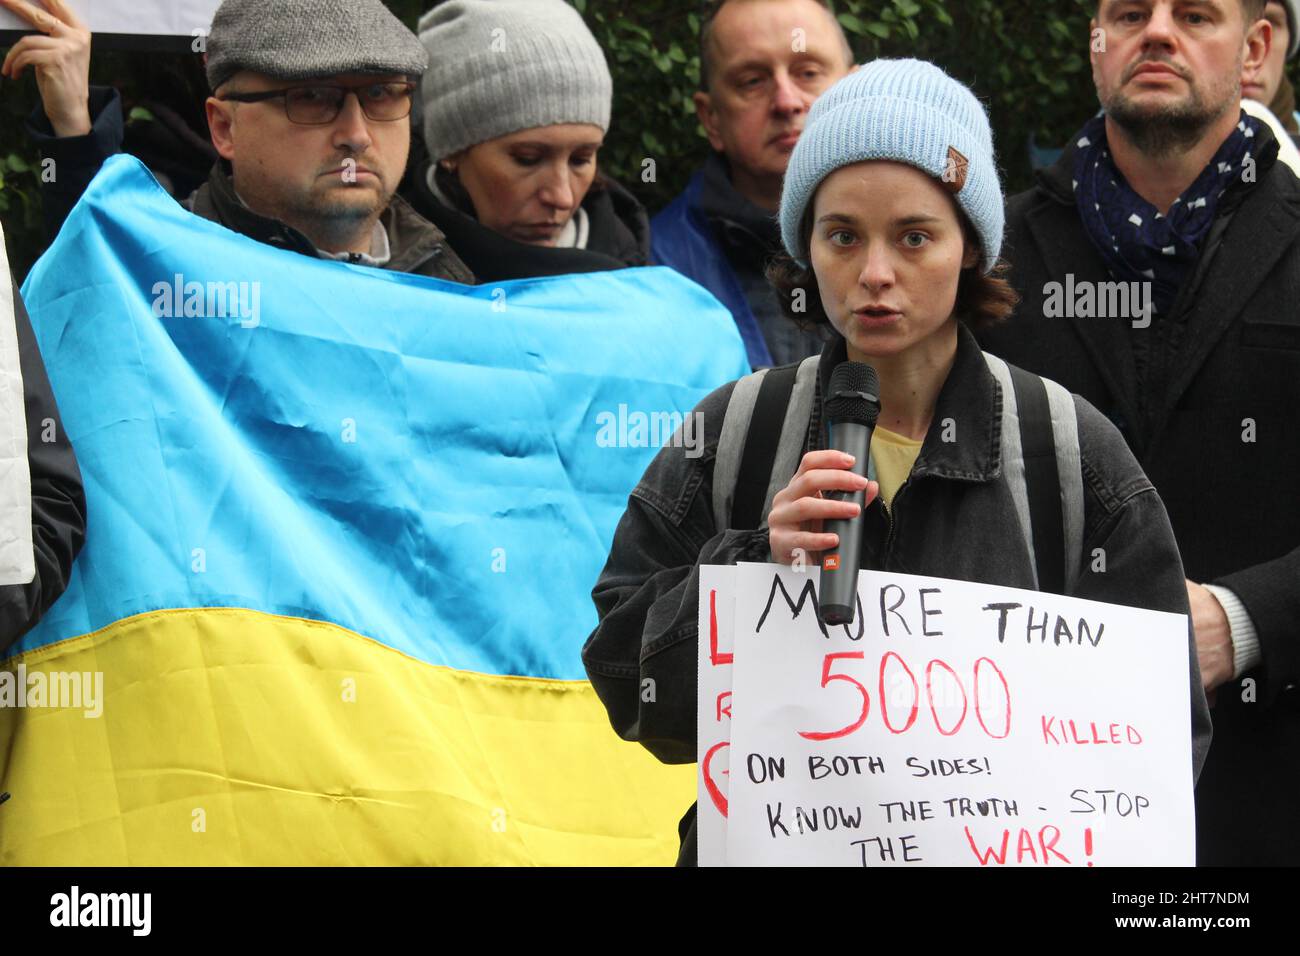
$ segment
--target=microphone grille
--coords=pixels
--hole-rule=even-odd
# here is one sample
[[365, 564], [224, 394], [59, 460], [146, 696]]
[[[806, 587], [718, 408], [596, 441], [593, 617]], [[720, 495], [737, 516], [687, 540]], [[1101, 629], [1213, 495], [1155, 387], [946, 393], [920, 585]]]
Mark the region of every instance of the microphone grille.
[[839, 364], [833, 371], [824, 404], [826, 422], [851, 422], [874, 427], [880, 411], [878, 376], [874, 368], [865, 363], [847, 361]]

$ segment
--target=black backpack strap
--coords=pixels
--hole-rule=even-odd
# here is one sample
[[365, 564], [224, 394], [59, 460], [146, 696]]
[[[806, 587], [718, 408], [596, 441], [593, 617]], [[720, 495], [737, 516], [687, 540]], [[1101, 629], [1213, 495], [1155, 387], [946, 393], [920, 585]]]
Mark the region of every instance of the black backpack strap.
[[1051, 408], [1043, 380], [1014, 366], [1008, 366], [1015, 397], [1026, 483], [1026, 490], [1039, 590], [1064, 594], [1065, 582], [1065, 552], [1061, 486]]
[[697, 809], [698, 803], [693, 803], [689, 809], [679, 822], [678, 826], [679, 836], [679, 854], [676, 866], [681, 867], [698, 867]]
[[762, 380], [752, 412], [736, 479], [730, 526], [735, 529], [752, 530], [760, 526], [784, 421], [795, 383], [798, 365], [768, 369]]

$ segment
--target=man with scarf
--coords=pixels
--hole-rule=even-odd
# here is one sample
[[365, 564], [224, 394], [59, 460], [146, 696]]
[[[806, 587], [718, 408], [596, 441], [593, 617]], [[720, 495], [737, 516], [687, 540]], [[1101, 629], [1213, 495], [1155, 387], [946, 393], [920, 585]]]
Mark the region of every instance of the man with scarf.
[[[1164, 500], [1182, 551], [1202, 678], [1213, 703], [1214, 739], [1197, 791], [1198, 860], [1203, 864], [1300, 864], [1300, 646], [1300, 512], [1293, 499], [1300, 454], [1300, 312], [1300, 181], [1277, 159], [1278, 143], [1268, 127], [1241, 110], [1241, 77], [1259, 68], [1268, 47], [1262, 0], [1100, 0], [1092, 27], [1091, 64], [1104, 115], [1090, 120], [1032, 189], [1008, 201], [1008, 245], [1012, 281], [1023, 300], [1012, 321], [982, 336], [984, 348], [1085, 396], [1117, 424]], [[1107, 565], [1105, 548], [1093, 556], [1093, 571], [1140, 576], [1148, 569]]]

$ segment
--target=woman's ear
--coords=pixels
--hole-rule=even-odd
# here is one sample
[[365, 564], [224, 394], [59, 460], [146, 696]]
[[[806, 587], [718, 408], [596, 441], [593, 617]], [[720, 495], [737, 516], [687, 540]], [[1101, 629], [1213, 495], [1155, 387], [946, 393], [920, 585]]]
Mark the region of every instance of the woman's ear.
[[982, 260], [982, 252], [978, 244], [968, 240], [964, 243], [965, 249], [962, 262], [962, 268], [967, 269], [975, 266]]
[[439, 164], [449, 173], [456, 173], [460, 162], [463, 158], [465, 151], [463, 150], [440, 160]]

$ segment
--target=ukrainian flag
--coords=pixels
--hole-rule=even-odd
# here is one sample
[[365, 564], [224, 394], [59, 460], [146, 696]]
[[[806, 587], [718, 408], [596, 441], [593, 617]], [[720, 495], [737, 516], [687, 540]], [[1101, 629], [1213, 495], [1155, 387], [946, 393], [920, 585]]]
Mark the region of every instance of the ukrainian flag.
[[184, 212], [133, 158], [115, 157], [105, 167], [23, 289], [86, 487], [89, 529], [68, 590], [3, 667], [32, 675], [103, 674], [101, 708], [0, 708], [0, 787], [13, 795], [0, 810], [0, 862], [13, 865], [670, 864], [677, 852], [676, 821], [694, 798], [692, 768], [667, 768], [614, 735], [580, 665], [580, 647], [596, 621], [589, 596], [629, 493], [654, 453], [645, 430], [610, 422], [675, 421], [711, 389], [748, 371], [733, 319], [704, 291], [666, 269], [640, 269], [470, 287], [283, 253]]

